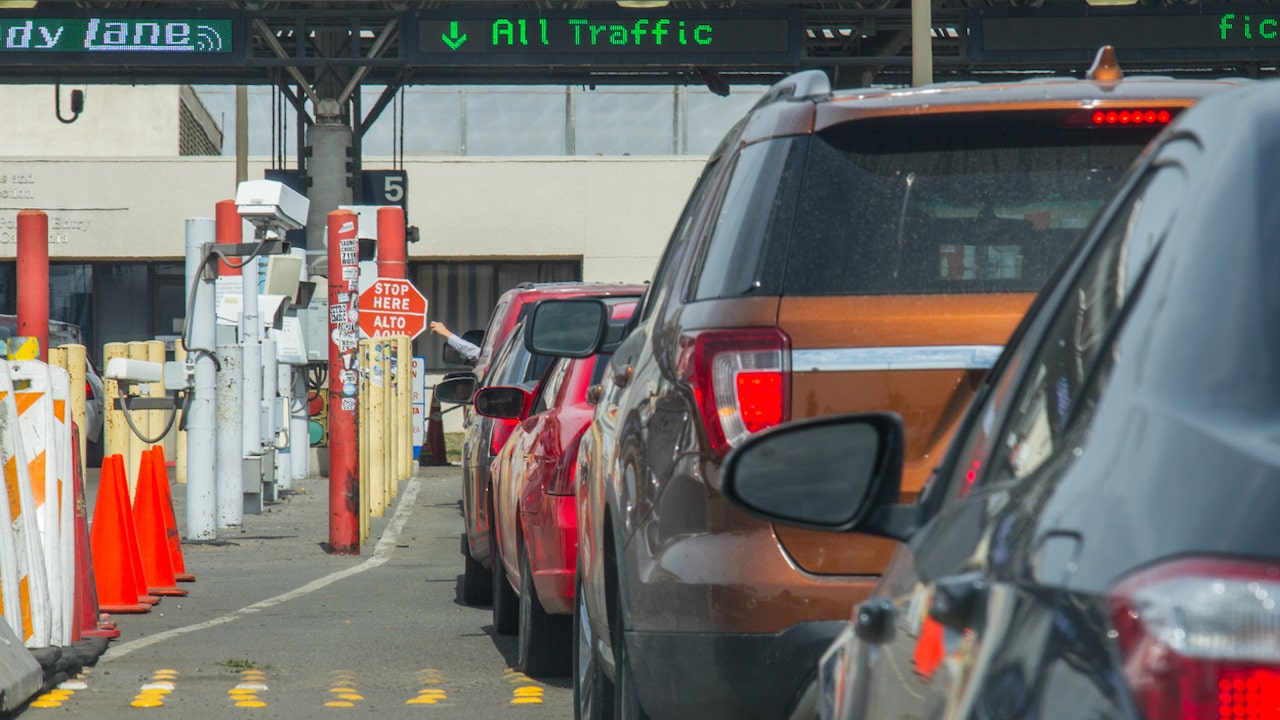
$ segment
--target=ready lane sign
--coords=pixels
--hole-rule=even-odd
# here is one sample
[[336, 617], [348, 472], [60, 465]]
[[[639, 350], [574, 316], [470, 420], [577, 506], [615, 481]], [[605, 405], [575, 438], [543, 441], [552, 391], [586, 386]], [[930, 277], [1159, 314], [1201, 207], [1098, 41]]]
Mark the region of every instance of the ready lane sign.
[[233, 15], [203, 17], [197, 16], [120, 15], [57, 16], [9, 15], [0, 12], [0, 62], [24, 60], [49, 64], [95, 62], [120, 62], [122, 55], [139, 64], [179, 63], [236, 62], [244, 56], [239, 43], [242, 21]]
[[359, 314], [358, 325], [369, 338], [391, 335], [408, 335], [412, 340], [425, 329], [426, 323], [427, 300], [409, 280], [390, 278], [379, 278], [360, 295], [358, 306]]
[[784, 9], [769, 11], [692, 11], [637, 12], [602, 6], [573, 11], [519, 12], [516, 8], [477, 12], [423, 11], [416, 16], [413, 64], [491, 65], [529, 63], [560, 65], [619, 65], [638, 66], [739, 64], [756, 65], [792, 64], [797, 61], [803, 40], [799, 13]]

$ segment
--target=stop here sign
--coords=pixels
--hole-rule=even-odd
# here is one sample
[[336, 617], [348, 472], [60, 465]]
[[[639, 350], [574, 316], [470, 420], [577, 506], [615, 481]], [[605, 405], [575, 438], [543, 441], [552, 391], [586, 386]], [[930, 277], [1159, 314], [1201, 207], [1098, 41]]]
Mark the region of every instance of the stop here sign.
[[393, 335], [408, 335], [412, 340], [425, 329], [427, 301], [412, 283], [406, 279], [379, 278], [360, 295], [358, 306], [359, 313], [358, 324], [362, 331], [369, 337]]

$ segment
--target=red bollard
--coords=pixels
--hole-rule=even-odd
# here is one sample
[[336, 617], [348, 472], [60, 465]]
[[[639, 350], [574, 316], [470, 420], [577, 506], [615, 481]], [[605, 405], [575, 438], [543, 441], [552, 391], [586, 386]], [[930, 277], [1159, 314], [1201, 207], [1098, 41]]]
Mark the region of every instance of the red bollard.
[[384, 206], [377, 209], [377, 258], [378, 276], [384, 278], [407, 279], [407, 259], [406, 222], [404, 209], [396, 206]]
[[[238, 244], [242, 242], [244, 237], [243, 220], [239, 214], [235, 201], [230, 199], [226, 199], [216, 203], [215, 220], [215, 239], [217, 244]], [[233, 267], [220, 259], [218, 265], [218, 277], [241, 277], [241, 270]]]
[[329, 313], [328, 433], [329, 448], [329, 541], [327, 550], [332, 553], [358, 555], [360, 551], [360, 536], [357, 419], [357, 379], [356, 354], [358, 310], [358, 262], [357, 215], [349, 210], [338, 210], [328, 213], [327, 238]]
[[49, 293], [49, 260], [48, 215], [41, 210], [23, 210], [18, 213], [17, 222], [16, 264], [17, 276], [17, 336], [37, 337], [39, 345], [39, 360], [47, 362], [48, 357]]

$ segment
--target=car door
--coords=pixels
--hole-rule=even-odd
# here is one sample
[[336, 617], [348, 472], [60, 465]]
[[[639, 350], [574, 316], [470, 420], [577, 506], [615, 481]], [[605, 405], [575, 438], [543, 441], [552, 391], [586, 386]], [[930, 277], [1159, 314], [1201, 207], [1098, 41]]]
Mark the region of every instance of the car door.
[[[1061, 591], [1080, 543], [1079, 533], [1058, 531], [1040, 513], [1065, 468], [1073, 462], [1092, 396], [1106, 377], [1110, 357], [1107, 341], [1170, 222], [1187, 181], [1178, 155], [1194, 152], [1193, 145], [1174, 142], [1144, 172], [1135, 174], [1082, 253], [1036, 302], [987, 382], [919, 502], [930, 519], [897, 553], [875, 596], [858, 610], [860, 642], [829, 653], [822, 670], [831, 708], [826, 717], [1035, 717], [1050, 697], [1061, 703], [1061, 687], [1073, 688], [1073, 715], [1098, 718], [1117, 711], [1115, 685], [1095, 670], [1108, 662], [1098, 634], [1086, 632], [1092, 621], [1079, 599]], [[835, 698], [837, 661], [845, 663], [843, 697]]]

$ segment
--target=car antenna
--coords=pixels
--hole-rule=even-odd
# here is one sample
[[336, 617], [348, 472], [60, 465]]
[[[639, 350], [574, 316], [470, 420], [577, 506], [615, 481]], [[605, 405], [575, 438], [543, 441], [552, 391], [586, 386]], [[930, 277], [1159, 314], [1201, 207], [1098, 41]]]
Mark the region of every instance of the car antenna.
[[1123, 73], [1118, 62], [1113, 45], [1105, 45], [1098, 50], [1093, 63], [1087, 72], [1086, 78], [1104, 85], [1113, 85], [1119, 83], [1123, 77]]

